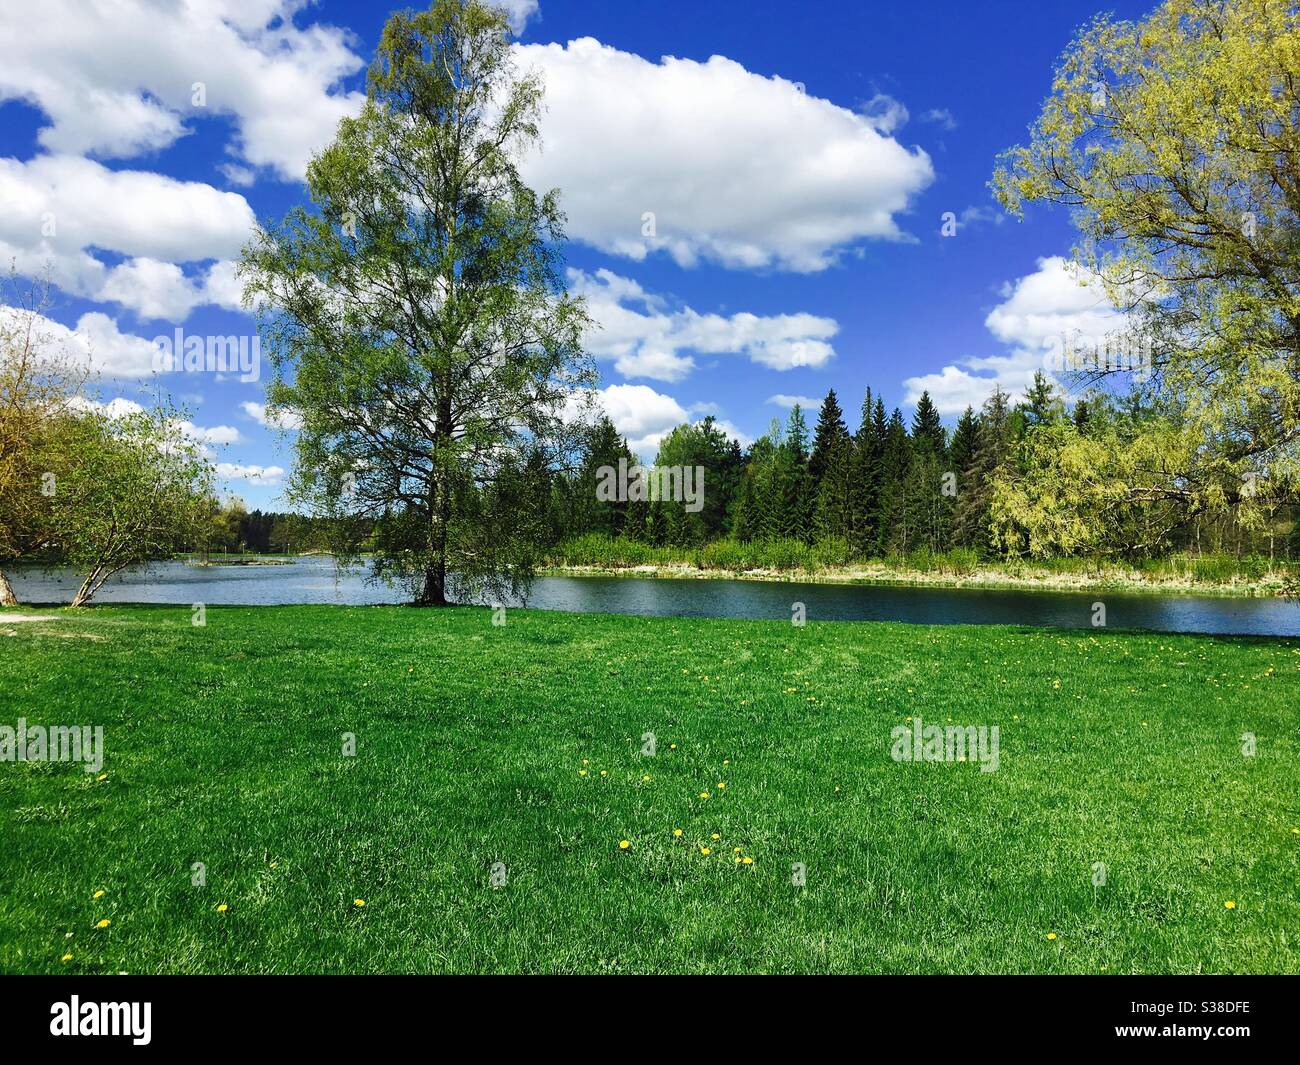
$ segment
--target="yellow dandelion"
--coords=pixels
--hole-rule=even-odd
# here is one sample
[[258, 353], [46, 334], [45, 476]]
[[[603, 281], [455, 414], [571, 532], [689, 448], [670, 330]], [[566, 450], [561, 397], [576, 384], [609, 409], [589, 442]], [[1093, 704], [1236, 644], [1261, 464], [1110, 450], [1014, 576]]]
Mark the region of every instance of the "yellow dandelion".
[[589, 765], [589, 759], [584, 758], [583, 760], [582, 758], [582, 764], [585, 766]]
[[711, 840], [717, 841], [721, 839], [720, 833], [715, 832], [711, 834]]
[[228, 910], [228, 904], [222, 903], [216, 906], [216, 912], [223, 913]]
[[699, 799], [707, 799], [709, 796], [709, 792], [703, 791], [699, 793]]
[[681, 837], [683, 834], [683, 830], [680, 828], [675, 828], [672, 833], [674, 837]]
[[670, 750], [674, 750], [677, 749], [677, 744], [671, 742], [670, 746]]
[[720, 790], [725, 790], [726, 786], [725, 782], [718, 782], [717, 787]]
[[102, 773], [97, 776], [96, 780], [100, 782], [104, 781], [109, 778], [107, 773]]
[[608, 771], [603, 770], [601, 771], [600, 772], [600, 776], [603, 777], [607, 777], [608, 775]]
[[93, 898], [97, 899], [103, 897], [105, 893], [105, 891], [101, 889], [94, 892]]
[[742, 849], [743, 848], [737, 847], [736, 846], [733, 850], [734, 855], [735, 854], [740, 854]]
[[700, 854], [708, 856], [711, 852], [711, 848], [704, 846], [700, 846]]
[[730, 760], [725, 758], [722, 765], [726, 766], [730, 765]]
[[100, 920], [96, 923], [96, 927], [100, 928], [104, 928], [109, 926], [111, 922], [109, 919], [105, 918]]
[[642, 782], [651, 782], [652, 778], [649, 774], [645, 774], [642, 778]]
[[65, 953], [60, 960], [65, 963], [73, 959], [73, 955], [70, 953]]
[[580, 777], [584, 777], [588, 775], [588, 771], [586, 769], [582, 769], [577, 772]]
[[1234, 900], [1226, 900], [1224, 903], [1225, 908], [1230, 910], [1236, 908], [1236, 904]]
[[1057, 934], [1053, 932], [1049, 932], [1046, 937], [1049, 940], [1054, 940], [1057, 938]]
[[619, 849], [624, 850], [628, 849], [630, 846], [630, 840], [624, 839], [618, 843]]
[[365, 900], [357, 897], [354, 901], [354, 907], [364, 907], [366, 904]]
[[747, 856], [742, 859], [744, 865], [749, 865], [753, 864], [753, 858]]

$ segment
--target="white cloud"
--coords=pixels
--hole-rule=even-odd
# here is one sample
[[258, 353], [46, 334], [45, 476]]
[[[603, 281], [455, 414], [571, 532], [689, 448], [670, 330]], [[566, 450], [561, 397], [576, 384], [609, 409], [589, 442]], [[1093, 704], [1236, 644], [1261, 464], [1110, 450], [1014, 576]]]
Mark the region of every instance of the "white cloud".
[[835, 320], [803, 313], [771, 316], [702, 314], [690, 308], [669, 309], [665, 298], [646, 292], [638, 283], [603, 269], [591, 275], [571, 268], [567, 273], [572, 292], [584, 296], [596, 327], [586, 336], [587, 349], [598, 359], [611, 359], [621, 375], [673, 382], [683, 380], [695, 367], [694, 355], [743, 355], [755, 363], [777, 370], [821, 366], [835, 355], [830, 340], [839, 330]]
[[528, 20], [539, 13], [539, 0], [494, 0], [495, 5], [505, 10], [510, 19], [511, 26], [515, 33], [521, 32]]
[[1038, 370], [1049, 373], [1060, 369], [1062, 351], [1102, 342], [1125, 329], [1126, 317], [1113, 307], [1095, 279], [1082, 274], [1064, 258], [1056, 256], [1039, 259], [1036, 271], [1002, 287], [1003, 301], [988, 314], [985, 323], [994, 336], [1010, 348], [1008, 352], [990, 356], [966, 358], [937, 372], [905, 379], [907, 403], [915, 403], [922, 391], [928, 391], [942, 414], [960, 413], [968, 405], [978, 408], [998, 385], [1014, 396], [1022, 395]]
[[[543, 148], [524, 162], [524, 176], [536, 188], [560, 187], [570, 236], [608, 252], [641, 261], [652, 251], [664, 250], [683, 266], [708, 258], [730, 267], [816, 271], [831, 265], [843, 251], [869, 239], [906, 240], [895, 218], [934, 177], [929, 157], [920, 149], [907, 150], [874, 127], [867, 117], [810, 95], [788, 80], [756, 74], [720, 55], [703, 62], [666, 56], [657, 64], [586, 37], [567, 44], [518, 46], [520, 66], [539, 70], [544, 78], [546, 111], [540, 122]], [[644, 214], [654, 214], [654, 236], [643, 236]]]
[[936, 108], [925, 111], [920, 117], [920, 122], [936, 124], [946, 131], [953, 131], [958, 127], [958, 123], [949, 109], [945, 108]]
[[702, 405], [693, 405], [688, 411], [674, 398], [645, 385], [615, 384], [594, 392], [593, 397], [597, 409], [606, 413], [620, 434], [626, 438], [633, 453], [645, 461], [653, 461], [661, 442], [671, 430], [683, 424], [697, 424], [704, 419], [691, 414], [712, 414], [716, 425], [730, 437], [737, 439], [742, 446], [748, 446], [754, 440], [729, 421], [716, 416], [716, 410], [702, 411]]
[[958, 217], [959, 229], [976, 228], [986, 225], [1002, 225], [1007, 217], [1006, 213], [995, 206], [987, 205], [971, 205], [962, 210]]
[[266, 428], [276, 430], [295, 430], [301, 427], [301, 421], [296, 414], [285, 412], [274, 414], [269, 412], [266, 405], [250, 401], [240, 403], [241, 408], [245, 415]]
[[[37, 5], [6, 4], [0, 8], [0, 100], [21, 99], [40, 109], [48, 120], [37, 136], [48, 151], [124, 158], [166, 147], [191, 130], [198, 119], [216, 115], [229, 117], [234, 128], [230, 150], [251, 167], [265, 167], [287, 180], [300, 179], [311, 154], [330, 140], [340, 118], [358, 111], [363, 95], [340, 89], [341, 80], [365, 66], [349, 31], [316, 23], [301, 29], [293, 23], [305, 0], [195, 0], [164, 4], [135, 0], [88, 4], [81, 0], [45, 0]], [[529, 7], [528, 1], [511, 0], [517, 11]]]
[[243, 438], [235, 427], [222, 425], [213, 427], [199, 427], [188, 421], [178, 423], [183, 433], [189, 438], [202, 445], [225, 446], [241, 442]]
[[143, 413], [145, 409], [141, 404], [123, 397], [117, 397], [107, 402], [95, 401], [82, 396], [75, 396], [69, 401], [68, 406], [76, 411], [101, 414], [112, 419]]
[[[115, 320], [100, 312], [90, 312], [81, 316], [73, 329], [49, 318], [41, 317], [35, 328], [42, 342], [53, 350], [65, 352], [83, 361], [95, 373], [108, 378], [143, 378], [153, 373], [157, 347], [144, 338], [120, 331]], [[0, 304], [0, 321], [19, 312]]]
[[264, 466], [253, 464], [223, 463], [216, 464], [217, 475], [225, 481], [243, 481], [251, 485], [266, 487], [273, 487], [280, 484], [285, 473], [284, 469], [278, 466]]
[[620, 434], [625, 437], [634, 453], [644, 457], [653, 457], [661, 441], [674, 427], [690, 421], [689, 413], [672, 397], [658, 392], [646, 385], [614, 384], [596, 393], [597, 402], [611, 420]]
[[883, 134], [890, 135], [908, 122], [910, 115], [905, 105], [888, 94], [877, 93], [860, 107], [860, 111], [870, 124]]
[[819, 410], [821, 406], [822, 400], [813, 397], [785, 394], [775, 394], [767, 398], [766, 403], [790, 409], [797, 405], [806, 411], [810, 409]]
[[[255, 215], [243, 196], [200, 183], [180, 181], [157, 173], [129, 170], [114, 171], [94, 161], [66, 156], [39, 156], [27, 162], [0, 158], [0, 259], [14, 262], [19, 272], [31, 277], [46, 274], [64, 291], [90, 299], [117, 302], [146, 317], [184, 318], [196, 304], [237, 305], [232, 262], [254, 227]], [[178, 264], [214, 260], [219, 261], [208, 270], [187, 277]], [[111, 269], [97, 254], [100, 250], [127, 258]]]
[[[169, 424], [185, 438], [199, 445], [201, 452], [211, 460], [213, 456], [212, 448], [242, 442], [242, 437], [236, 428], [222, 425], [211, 427], [198, 426], [187, 420], [177, 420]], [[81, 411], [99, 413], [111, 419], [142, 413], [146, 408], [138, 402], [120, 397], [104, 402], [77, 396], [70, 401], [69, 406]]]
[[1040, 258], [1036, 272], [1002, 286], [1004, 302], [993, 309], [986, 319], [986, 326], [1003, 342], [1042, 353], [1072, 337], [1093, 341], [1102, 340], [1122, 327], [1125, 319], [1110, 303], [1097, 281], [1083, 274], [1062, 256]]

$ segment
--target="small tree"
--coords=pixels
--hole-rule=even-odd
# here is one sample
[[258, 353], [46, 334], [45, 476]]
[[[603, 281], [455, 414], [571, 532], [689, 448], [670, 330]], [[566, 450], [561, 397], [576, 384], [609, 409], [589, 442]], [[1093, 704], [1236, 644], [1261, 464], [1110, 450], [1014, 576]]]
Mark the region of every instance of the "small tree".
[[128, 567], [163, 557], [192, 538], [207, 515], [212, 488], [211, 471], [197, 444], [183, 434], [173, 412], [165, 409], [113, 417], [97, 412], [59, 417], [45, 457], [57, 472], [50, 508], [51, 537], [62, 559], [85, 576], [70, 605], [83, 606], [91, 600], [107, 580]]
[[50, 467], [51, 432], [89, 376], [85, 360], [53, 342], [41, 313], [46, 303], [47, 287], [41, 284], [25, 291], [12, 284], [11, 304], [0, 307], [0, 605], [16, 605], [17, 601], [3, 567], [6, 563], [42, 551], [51, 545], [50, 498], [57, 487], [57, 472]]

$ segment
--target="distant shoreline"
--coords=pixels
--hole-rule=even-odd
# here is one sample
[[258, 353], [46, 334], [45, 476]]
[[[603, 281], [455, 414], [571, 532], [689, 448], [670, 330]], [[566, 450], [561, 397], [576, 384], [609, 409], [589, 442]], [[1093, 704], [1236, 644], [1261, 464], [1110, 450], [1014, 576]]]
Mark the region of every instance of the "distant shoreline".
[[596, 576], [653, 579], [716, 579], [896, 587], [918, 587], [1065, 592], [1125, 592], [1160, 595], [1199, 595], [1232, 598], [1275, 598], [1285, 593], [1281, 579], [1275, 576], [1254, 581], [1243, 579], [1222, 582], [1206, 581], [1190, 577], [1145, 576], [1120, 570], [1091, 574], [1060, 574], [1044, 570], [1027, 574], [1011, 574], [993, 567], [980, 567], [967, 575], [894, 568], [881, 564], [828, 568], [815, 571], [762, 569], [739, 570], [704, 568], [688, 563], [627, 566], [571, 565], [538, 567], [538, 576]]

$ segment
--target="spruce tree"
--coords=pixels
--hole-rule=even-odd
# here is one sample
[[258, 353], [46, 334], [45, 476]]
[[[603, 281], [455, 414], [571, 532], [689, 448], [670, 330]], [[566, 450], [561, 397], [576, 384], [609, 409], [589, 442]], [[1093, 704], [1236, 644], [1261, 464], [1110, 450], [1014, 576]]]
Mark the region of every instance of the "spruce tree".
[[1026, 393], [1025, 399], [1020, 407], [1028, 427], [1033, 427], [1051, 424], [1061, 419], [1064, 415], [1064, 406], [1051, 379], [1040, 370], [1034, 372], [1033, 382]]
[[936, 457], [943, 456], [946, 446], [946, 431], [943, 427], [939, 413], [932, 401], [928, 391], [923, 391], [917, 403], [913, 419], [911, 438], [918, 447], [927, 446]]
[[808, 471], [811, 483], [811, 489], [815, 494], [829, 462], [832, 451], [850, 437], [834, 390], [831, 389], [822, 404], [815, 433], [812, 451], [808, 464]]
[[959, 490], [955, 519], [959, 541], [986, 553], [989, 547], [987, 519], [993, 476], [1009, 455], [1011, 450], [1011, 413], [1008, 396], [999, 386], [983, 405], [979, 419], [975, 448], [970, 468]]
[[882, 554], [897, 550], [905, 553], [910, 549], [911, 531], [907, 523], [906, 500], [911, 452], [911, 445], [901, 411], [896, 409], [885, 425], [880, 457], [881, 479], [875, 519], [876, 543], [877, 551]]

